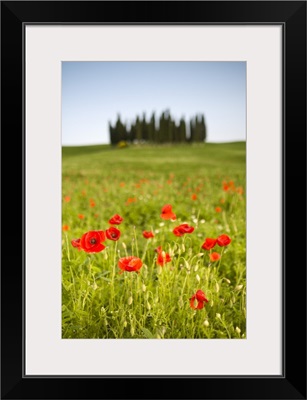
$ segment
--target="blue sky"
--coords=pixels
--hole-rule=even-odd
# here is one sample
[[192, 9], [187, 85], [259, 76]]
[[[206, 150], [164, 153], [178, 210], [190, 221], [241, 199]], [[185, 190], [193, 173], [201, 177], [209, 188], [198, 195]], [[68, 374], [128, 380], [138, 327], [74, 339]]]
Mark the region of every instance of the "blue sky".
[[207, 127], [207, 142], [226, 142], [246, 140], [246, 62], [62, 62], [62, 145], [88, 145], [109, 143], [108, 122], [115, 123], [118, 113], [123, 121], [128, 123], [145, 113], [148, 120], [154, 111], [157, 118], [165, 110], [169, 110], [172, 117], [178, 121], [183, 116], [187, 122], [197, 114], [204, 114]]

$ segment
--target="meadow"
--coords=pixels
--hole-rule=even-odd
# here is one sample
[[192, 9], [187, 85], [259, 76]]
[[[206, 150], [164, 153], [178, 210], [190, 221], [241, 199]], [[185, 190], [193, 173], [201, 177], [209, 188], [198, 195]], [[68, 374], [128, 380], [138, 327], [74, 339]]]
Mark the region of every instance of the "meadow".
[[246, 338], [246, 163], [245, 142], [219, 144], [133, 145], [126, 148], [119, 148], [108, 146], [63, 147], [62, 152], [62, 338], [143, 339], [242, 339]]

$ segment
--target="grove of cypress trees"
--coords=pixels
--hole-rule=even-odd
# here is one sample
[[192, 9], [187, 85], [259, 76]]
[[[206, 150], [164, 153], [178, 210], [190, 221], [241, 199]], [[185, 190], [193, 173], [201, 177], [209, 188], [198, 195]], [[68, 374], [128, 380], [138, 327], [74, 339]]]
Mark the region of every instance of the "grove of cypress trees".
[[146, 121], [146, 116], [144, 112], [142, 117], [137, 116], [135, 121], [130, 124], [130, 128], [129, 130], [127, 122], [123, 123], [118, 113], [116, 124], [113, 127], [110, 121], [109, 123], [110, 144], [115, 145], [120, 141], [126, 141], [132, 143], [136, 142], [163, 143], [182, 143], [205, 142], [207, 137], [207, 132], [204, 114], [198, 114], [190, 119], [189, 124], [189, 135], [188, 137], [187, 126], [184, 116], [180, 118], [178, 125], [171, 115], [168, 109], [161, 113], [158, 126], [156, 126], [156, 117], [154, 111], [149, 121]]

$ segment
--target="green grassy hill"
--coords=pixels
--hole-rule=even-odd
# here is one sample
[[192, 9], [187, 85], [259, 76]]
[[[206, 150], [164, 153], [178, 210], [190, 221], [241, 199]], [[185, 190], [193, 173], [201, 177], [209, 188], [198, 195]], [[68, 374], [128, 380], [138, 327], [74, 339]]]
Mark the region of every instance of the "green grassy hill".
[[134, 145], [127, 148], [121, 149], [107, 145], [68, 147], [62, 147], [63, 163], [63, 172], [65, 173], [66, 168], [72, 167], [81, 169], [108, 168], [111, 164], [113, 169], [122, 170], [123, 173], [127, 173], [130, 169], [157, 170], [161, 172], [168, 172], [172, 170], [185, 172], [188, 169], [192, 173], [206, 172], [208, 169], [216, 171], [223, 171], [232, 169], [235, 171], [245, 169], [246, 146], [246, 142], [235, 142], [218, 144], [213, 143], [185, 145]]

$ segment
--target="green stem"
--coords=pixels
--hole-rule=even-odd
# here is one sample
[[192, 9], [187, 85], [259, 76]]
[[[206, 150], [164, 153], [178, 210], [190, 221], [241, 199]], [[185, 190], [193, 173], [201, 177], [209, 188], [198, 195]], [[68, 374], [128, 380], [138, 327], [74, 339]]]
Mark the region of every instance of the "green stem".
[[69, 262], [70, 260], [70, 251], [68, 241], [68, 237], [66, 233], [65, 235], [67, 250], [67, 255]]
[[224, 251], [224, 246], [221, 251], [221, 256], [218, 263], [216, 270], [218, 273], [219, 269], [221, 262]]
[[136, 250], [136, 256], [139, 257], [139, 255], [137, 241], [135, 226], [134, 225], [133, 231], [134, 229], [134, 238]]
[[146, 242], [142, 258], [142, 262], [143, 262], [146, 256], [146, 254], [148, 246], [148, 240], [149, 240], [151, 239], [147, 239]]
[[110, 286], [110, 292], [111, 296], [110, 297], [110, 302], [111, 308], [113, 311], [115, 293], [114, 288], [115, 271], [116, 265], [117, 247], [117, 241], [115, 241], [115, 243], [113, 251], [113, 259], [112, 272]]
[[220, 319], [222, 325], [226, 331], [229, 338], [231, 338], [231, 336], [227, 327], [222, 319]]

